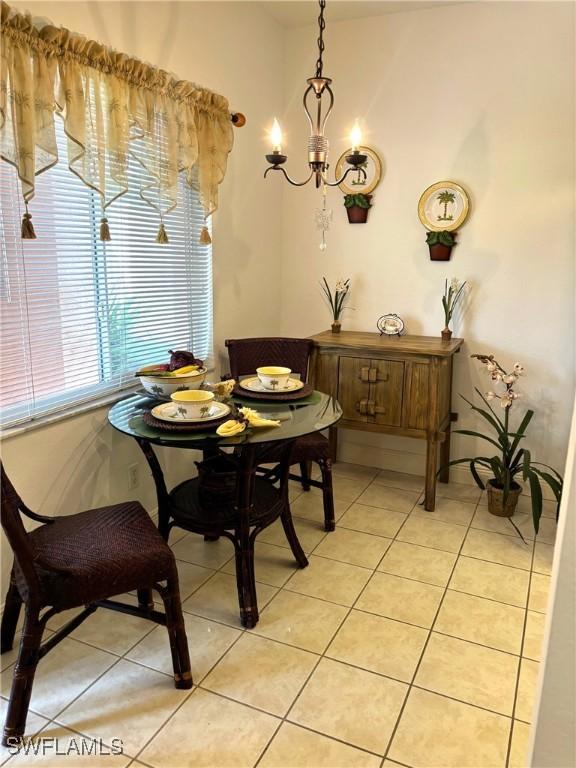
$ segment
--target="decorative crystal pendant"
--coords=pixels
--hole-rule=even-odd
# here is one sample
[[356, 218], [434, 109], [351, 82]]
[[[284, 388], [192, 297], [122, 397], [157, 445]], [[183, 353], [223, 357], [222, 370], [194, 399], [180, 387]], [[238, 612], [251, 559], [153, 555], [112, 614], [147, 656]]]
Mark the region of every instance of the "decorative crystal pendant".
[[315, 214], [316, 229], [322, 233], [319, 249], [322, 251], [326, 250], [327, 246], [325, 234], [329, 230], [332, 221], [333, 213], [332, 209], [327, 209], [327, 188], [325, 184], [322, 191], [323, 199], [322, 208], [316, 209]]

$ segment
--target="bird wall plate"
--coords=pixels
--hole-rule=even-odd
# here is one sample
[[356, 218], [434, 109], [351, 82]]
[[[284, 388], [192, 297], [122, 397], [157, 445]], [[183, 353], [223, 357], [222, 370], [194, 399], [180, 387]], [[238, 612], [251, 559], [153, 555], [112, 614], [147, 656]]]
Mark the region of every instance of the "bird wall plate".
[[400, 336], [404, 331], [404, 321], [396, 314], [386, 314], [378, 319], [377, 323], [377, 327], [381, 335], [391, 336], [396, 335]]
[[459, 185], [451, 181], [443, 181], [434, 184], [427, 188], [420, 197], [418, 208], [418, 214], [421, 222], [428, 231], [445, 231], [452, 232], [457, 230], [467, 218], [469, 211], [469, 197], [465, 190]]

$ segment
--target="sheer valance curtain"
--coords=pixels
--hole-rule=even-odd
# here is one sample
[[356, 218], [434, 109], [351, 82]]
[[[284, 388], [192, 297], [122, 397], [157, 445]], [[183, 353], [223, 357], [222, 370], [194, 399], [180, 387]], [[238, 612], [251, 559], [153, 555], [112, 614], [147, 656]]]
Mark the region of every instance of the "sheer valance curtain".
[[[35, 195], [35, 177], [55, 164], [58, 158], [55, 128], [56, 115], [62, 118], [67, 139], [67, 162], [71, 172], [99, 194], [102, 207], [101, 240], [111, 239], [105, 210], [129, 189], [128, 171], [130, 156], [144, 166], [144, 173], [138, 182], [140, 196], [156, 213], [159, 222], [157, 242], [169, 242], [162, 218], [178, 204], [178, 177], [181, 172], [189, 185], [197, 185], [205, 217], [218, 208], [218, 188], [225, 175], [227, 158], [233, 144], [233, 129], [227, 100], [222, 96], [90, 40], [81, 35], [18, 12], [2, 1], [1, 12], [0, 112], [0, 155], [17, 169], [26, 210], [22, 224], [22, 236], [29, 239], [36, 236], [27, 204]], [[204, 226], [200, 237], [202, 242], [210, 242], [209, 230]]]

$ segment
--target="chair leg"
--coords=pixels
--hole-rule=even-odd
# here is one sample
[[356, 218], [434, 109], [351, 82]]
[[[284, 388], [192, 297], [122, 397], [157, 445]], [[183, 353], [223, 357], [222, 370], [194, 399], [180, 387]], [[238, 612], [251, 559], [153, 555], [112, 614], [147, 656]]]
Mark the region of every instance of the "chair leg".
[[163, 600], [166, 616], [174, 673], [175, 687], [179, 689], [190, 689], [193, 684], [187, 639], [181, 605], [178, 583], [175, 578], [168, 580], [166, 589], [160, 593]]
[[237, 587], [239, 604], [241, 624], [246, 628], [250, 629], [257, 625], [259, 616], [258, 611], [254, 564], [254, 547], [250, 537], [246, 537], [246, 541], [244, 543], [241, 538], [235, 542], [235, 554]]
[[307, 461], [300, 462], [301, 478], [301, 484], [304, 491], [310, 491], [311, 468], [311, 462]]
[[14, 582], [11, 580], [7, 593], [0, 631], [0, 653], [4, 653], [12, 649], [17, 625], [20, 613], [22, 602], [20, 594]]
[[150, 610], [154, 609], [154, 605], [153, 594], [151, 589], [138, 589], [137, 592], [138, 600], [138, 604], [139, 608], [146, 610]]
[[289, 505], [287, 503], [281, 515], [281, 520], [284, 531], [292, 552], [300, 568], [304, 568], [309, 564], [306, 556], [297, 537]]
[[24, 735], [35, 673], [39, 658], [39, 652], [44, 626], [38, 619], [38, 611], [30, 609], [27, 605], [18, 658], [14, 669], [12, 685], [3, 734], [2, 745], [9, 746], [18, 743]]
[[332, 459], [323, 459], [317, 462], [320, 466], [322, 477], [324, 514], [325, 524], [325, 530], [330, 532], [335, 530], [335, 518], [333, 492], [332, 477]]

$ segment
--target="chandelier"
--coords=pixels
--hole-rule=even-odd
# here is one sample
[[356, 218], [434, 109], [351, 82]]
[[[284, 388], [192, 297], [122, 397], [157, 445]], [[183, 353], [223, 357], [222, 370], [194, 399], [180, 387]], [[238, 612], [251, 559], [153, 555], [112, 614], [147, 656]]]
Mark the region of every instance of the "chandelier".
[[[345, 159], [349, 166], [340, 178], [333, 181], [328, 181], [327, 174], [329, 168], [328, 159], [329, 142], [324, 133], [326, 123], [334, 104], [334, 95], [331, 87], [332, 79], [323, 76], [323, 60], [324, 44], [323, 35], [325, 27], [324, 11], [326, 4], [326, 0], [319, 0], [320, 13], [318, 19], [318, 56], [315, 76], [307, 79], [308, 86], [304, 92], [303, 105], [310, 127], [310, 135], [308, 141], [308, 164], [311, 172], [304, 181], [299, 182], [291, 179], [283, 166], [288, 156], [282, 153], [282, 135], [278, 122], [275, 118], [271, 134], [273, 148], [272, 153], [265, 156], [269, 165], [264, 174], [265, 178], [270, 171], [281, 171], [289, 183], [295, 186], [304, 186], [314, 177], [316, 189], [322, 186], [335, 187], [342, 183], [349, 173], [355, 171], [365, 179], [366, 175], [363, 165], [367, 162], [367, 155], [359, 152], [360, 138], [358, 126], [356, 125], [353, 133], [351, 154], [346, 155]], [[311, 112], [316, 115], [313, 119]], [[311, 109], [308, 105], [312, 101]]]

